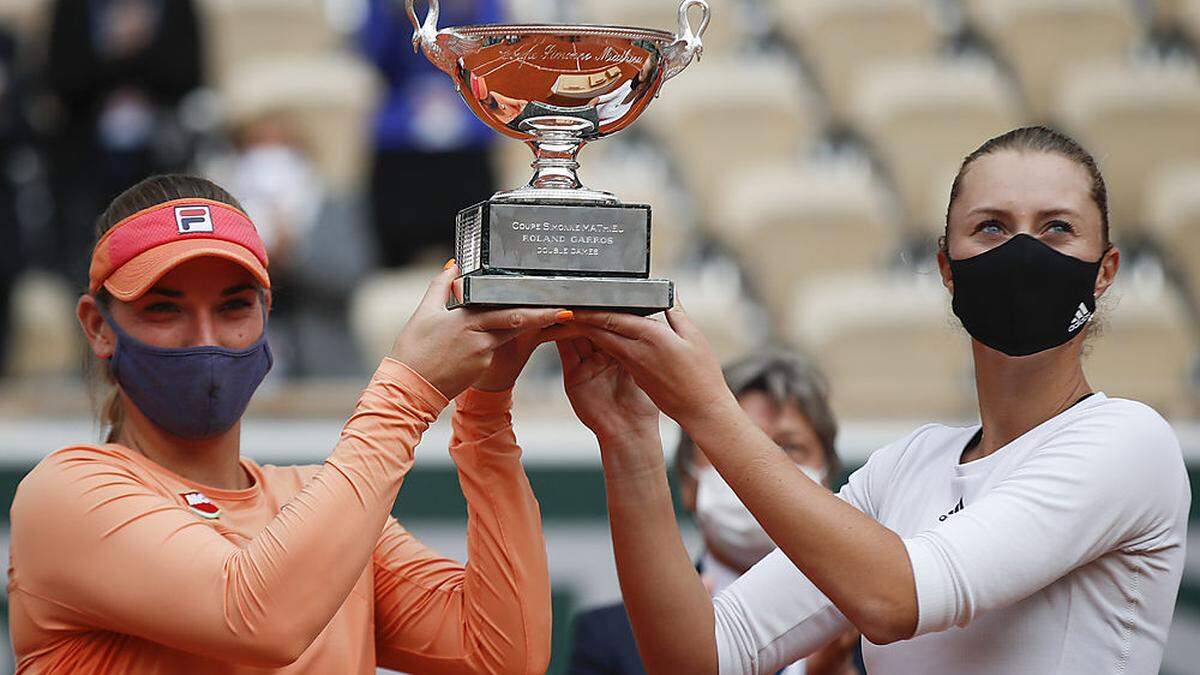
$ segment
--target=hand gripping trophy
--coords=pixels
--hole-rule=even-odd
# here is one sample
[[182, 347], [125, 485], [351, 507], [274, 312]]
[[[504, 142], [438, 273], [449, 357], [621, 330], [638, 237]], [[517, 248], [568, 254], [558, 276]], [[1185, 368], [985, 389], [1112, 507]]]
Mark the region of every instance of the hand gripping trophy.
[[[462, 271], [458, 304], [469, 306], [555, 306], [614, 309], [647, 315], [671, 307], [674, 291], [672, 281], [650, 278], [650, 205], [622, 203], [614, 194], [585, 188], [577, 175], [579, 151], [586, 143], [609, 136], [629, 126], [659, 93], [664, 83], [701, 56], [703, 35], [711, 13], [706, 0], [684, 0], [679, 7], [678, 35], [652, 29], [599, 25], [503, 24], [438, 28], [439, 1], [431, 0], [423, 23], [418, 19], [413, 0], [405, 0], [407, 13], [415, 28], [413, 42], [437, 68], [448, 74], [470, 110], [496, 131], [529, 144], [535, 155], [530, 183], [459, 212], [456, 223], [456, 256]], [[699, 29], [693, 29], [689, 9], [700, 8]]]

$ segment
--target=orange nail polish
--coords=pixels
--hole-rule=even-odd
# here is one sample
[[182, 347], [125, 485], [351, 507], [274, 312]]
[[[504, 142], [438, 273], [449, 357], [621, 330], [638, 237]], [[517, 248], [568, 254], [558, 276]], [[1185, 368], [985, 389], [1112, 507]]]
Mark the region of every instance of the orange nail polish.
[[564, 310], [556, 313], [556, 322], [561, 323], [572, 321], [574, 319], [574, 315], [573, 311], [568, 310]]
[[452, 267], [456, 264], [456, 259], [452, 258], [451, 257], [444, 265], [443, 269], [446, 270], [450, 269]]

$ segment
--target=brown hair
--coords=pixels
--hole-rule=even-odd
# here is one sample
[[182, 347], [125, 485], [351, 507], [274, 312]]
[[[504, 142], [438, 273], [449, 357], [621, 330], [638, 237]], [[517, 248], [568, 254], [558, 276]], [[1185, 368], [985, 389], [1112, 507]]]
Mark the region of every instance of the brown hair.
[[[828, 401], [828, 383], [812, 362], [795, 352], [772, 348], [768, 348], [753, 353], [727, 365], [723, 371], [726, 384], [737, 398], [753, 390], [765, 393], [777, 404], [794, 402], [813, 429], [821, 444], [827, 472], [827, 480], [831, 485], [839, 477], [842, 466], [835, 447], [837, 424]], [[690, 475], [697, 448], [695, 442], [683, 432], [676, 449], [674, 464], [677, 478], [682, 481]]]
[[1097, 163], [1091, 154], [1069, 136], [1045, 126], [1033, 126], [1015, 129], [990, 139], [965, 158], [952, 184], [946, 218], [946, 229], [938, 241], [939, 250], [948, 253], [948, 228], [951, 209], [960, 192], [962, 182], [971, 165], [979, 158], [997, 152], [1006, 150], [1050, 153], [1059, 155], [1075, 162], [1086, 170], [1091, 180], [1090, 196], [1100, 211], [1102, 219], [1102, 239], [1106, 249], [1110, 247], [1108, 197], [1106, 185]]
[[[96, 243], [107, 232], [124, 219], [140, 211], [171, 200], [190, 198], [206, 199], [224, 203], [242, 210], [240, 203], [227, 191], [209, 180], [196, 176], [177, 174], [166, 174], [146, 178], [118, 195], [98, 217], [95, 228]], [[87, 350], [85, 369], [89, 383], [91, 396], [107, 442], [113, 442], [119, 434], [123, 420], [123, 413], [118, 392], [108, 362], [97, 359]], [[108, 308], [113, 298], [102, 288], [95, 293], [95, 300]]]

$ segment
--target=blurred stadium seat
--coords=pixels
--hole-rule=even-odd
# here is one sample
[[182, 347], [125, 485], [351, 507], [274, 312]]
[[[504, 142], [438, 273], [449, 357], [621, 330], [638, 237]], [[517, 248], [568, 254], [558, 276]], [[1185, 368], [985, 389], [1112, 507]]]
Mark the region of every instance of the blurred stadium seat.
[[773, 5], [781, 32], [795, 43], [816, 75], [821, 89], [827, 98], [833, 115], [839, 121], [848, 121], [853, 92], [863, 73], [870, 66], [895, 60], [934, 56], [940, 36], [932, 3], [921, 0], [774, 0]]
[[390, 352], [394, 342], [404, 324], [422, 299], [432, 279], [440, 268], [430, 266], [413, 266], [404, 270], [380, 272], [370, 277], [357, 288], [351, 301], [349, 321], [353, 333], [366, 362], [374, 363]]
[[868, 272], [836, 274], [800, 285], [796, 292], [789, 322], [789, 339], [812, 354], [830, 379], [834, 412], [841, 418], [864, 419], [886, 418], [961, 419], [977, 414], [971, 369], [970, 340], [950, 311], [950, 295], [932, 268], [917, 275], [910, 272]]
[[1063, 73], [1078, 64], [1102, 58], [1126, 57], [1138, 39], [1140, 31], [1133, 5], [1127, 0], [992, 0], [976, 3], [977, 20], [984, 33], [994, 42], [1003, 58], [1013, 67], [1020, 82], [1031, 117], [1038, 120], [1049, 120], [1053, 100]]
[[1151, 227], [1160, 248], [1185, 275], [1192, 293], [1193, 301], [1200, 300], [1200, 158], [1191, 163], [1170, 166], [1156, 173], [1148, 192], [1145, 220]]
[[201, 0], [197, 3], [208, 29], [208, 59], [212, 81], [220, 86], [242, 77], [242, 67], [248, 62], [263, 58], [279, 58], [329, 53], [337, 46], [338, 34], [327, 20], [321, 0]]
[[10, 374], [16, 377], [67, 377], [79, 372], [82, 353], [82, 336], [75, 318], [75, 305], [78, 295], [59, 277], [40, 271], [30, 271], [21, 276], [13, 293], [12, 324], [14, 331], [11, 337]]
[[968, 153], [988, 138], [1018, 126], [1022, 118], [1018, 100], [1008, 83], [991, 64], [981, 59], [963, 58], [905, 61], [875, 66], [865, 74], [854, 98], [858, 126], [866, 135], [871, 146], [888, 169], [895, 184], [908, 230], [923, 237], [941, 234], [942, 223], [925, 217], [931, 186], [940, 183], [948, 171], [954, 171]]
[[1148, 179], [1156, 168], [1178, 162], [1200, 159], [1200, 73], [1194, 65], [1099, 62], [1071, 69], [1064, 80], [1057, 109], [1063, 123], [1097, 159], [1108, 184], [1112, 219], [1116, 240], [1126, 233], [1142, 231], [1141, 217]]
[[1188, 313], [1176, 293], [1159, 279], [1142, 280], [1124, 269], [1114, 285], [1100, 302], [1098, 319], [1101, 323], [1099, 334], [1090, 340], [1085, 350], [1084, 368], [1090, 385], [1110, 396], [1134, 399], [1143, 402], [1167, 416], [1195, 416], [1198, 411], [1195, 391], [1189, 380], [1189, 374], [1194, 366], [1198, 343], [1196, 333], [1189, 321]]
[[[601, 156], [598, 161], [588, 161], [582, 170], [584, 179], [589, 187], [610, 192], [626, 203], [645, 203], [651, 205], [651, 274], [659, 277], [662, 270], [680, 266], [687, 258], [695, 255], [701, 243], [701, 235], [694, 223], [695, 215], [689, 197], [673, 178], [665, 161], [642, 145], [636, 149], [623, 151], [616, 149]], [[619, 144], [611, 142], [604, 144], [620, 148]]]
[[798, 282], [842, 270], [848, 271], [881, 269], [899, 245], [899, 224], [892, 220], [893, 206], [866, 163], [815, 161], [765, 166], [735, 175], [718, 195], [716, 228], [713, 233], [734, 253], [773, 317], [782, 322]]
[[727, 260], [682, 268], [661, 270], [654, 275], [672, 279], [675, 283], [678, 295], [689, 316], [702, 332], [720, 361], [727, 363], [766, 343], [770, 334], [767, 316], [763, 309], [747, 299], [737, 268]]
[[[740, 171], [770, 162], [792, 160], [801, 156], [813, 141], [817, 126], [800, 74], [794, 65], [780, 59], [757, 58], [723, 59], [709, 58], [689, 72], [667, 84], [660, 99], [650, 106], [640, 123], [653, 132], [670, 151], [687, 186], [698, 199], [700, 213], [706, 216], [711, 213], [712, 198], [722, 184]], [[720, 225], [701, 221], [706, 226], [716, 227]]]
[[1195, 43], [1200, 44], [1200, 0], [1183, 0], [1183, 7], [1180, 12], [1178, 19], [1179, 23], [1183, 30], [1189, 34]]
[[347, 56], [331, 54], [255, 60], [239, 66], [238, 77], [229, 81], [224, 91], [227, 116], [231, 122], [244, 121], [265, 114], [281, 113], [289, 117], [300, 131], [307, 146], [325, 176], [334, 187], [345, 189], [361, 184], [365, 169], [368, 138], [366, 127], [378, 93], [379, 84], [375, 72], [360, 60]]

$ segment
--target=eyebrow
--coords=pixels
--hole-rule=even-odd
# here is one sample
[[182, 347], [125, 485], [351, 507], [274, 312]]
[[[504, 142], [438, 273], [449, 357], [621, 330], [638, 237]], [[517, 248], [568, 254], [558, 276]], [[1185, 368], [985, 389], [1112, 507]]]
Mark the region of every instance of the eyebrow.
[[[182, 291], [159, 286], [154, 286], [145, 293], [148, 294], [161, 295], [170, 298], [181, 298], [185, 295]], [[255, 286], [247, 283], [229, 287], [221, 291], [221, 297], [227, 297], [241, 293], [250, 290], [254, 290]]]
[[[1080, 217], [1079, 213], [1073, 209], [1064, 207], [1047, 209], [1038, 212], [1038, 217], [1043, 218], [1064, 215], [1076, 217]], [[967, 214], [968, 216], [980, 214], [993, 215], [1009, 215], [1011, 212], [1005, 209], [993, 207], [978, 207], [970, 210]]]
[[229, 287], [223, 290], [220, 295], [226, 297], [238, 294], [248, 290], [255, 290], [255, 287], [251, 284], [241, 284]]

